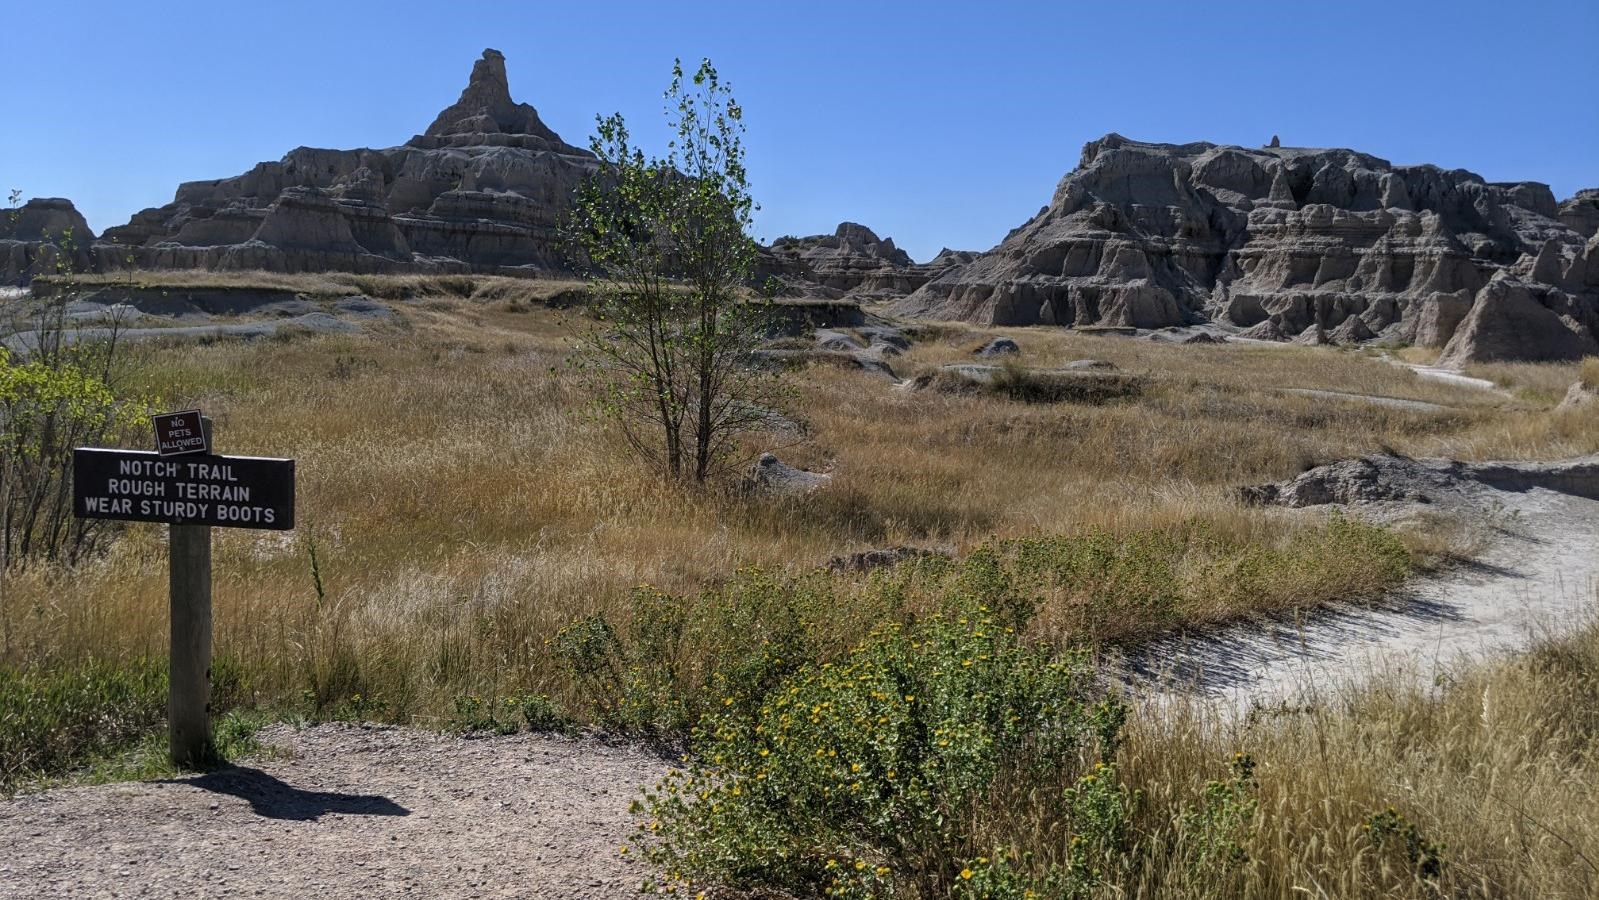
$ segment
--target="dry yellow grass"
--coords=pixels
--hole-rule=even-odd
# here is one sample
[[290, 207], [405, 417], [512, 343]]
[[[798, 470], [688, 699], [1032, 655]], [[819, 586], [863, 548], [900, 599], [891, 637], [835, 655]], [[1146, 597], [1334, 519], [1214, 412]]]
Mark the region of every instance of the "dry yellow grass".
[[[1192, 711], [1146, 711], [1135, 717], [1122, 753], [1130, 786], [1144, 790], [1148, 805], [1141, 822], [1147, 856], [1121, 887], [1130, 896], [1264, 898], [1304, 895], [1335, 897], [1593, 897], [1599, 890], [1599, 819], [1592, 814], [1599, 795], [1599, 629], [1592, 625], [1572, 635], [1549, 640], [1524, 656], [1494, 665], [1454, 671], [1440, 687], [1411, 688], [1412, 677], [1374, 677], [1370, 687], [1314, 711], [1263, 718], [1241, 726], [1217, 727]], [[1225, 778], [1226, 761], [1236, 752], [1248, 752], [1257, 762], [1259, 808], [1243, 846], [1250, 859], [1228, 878], [1197, 878], [1174, 863], [1184, 803], [1192, 804], [1207, 778]], [[1441, 846], [1442, 876], [1424, 881], [1398, 840], [1375, 847], [1367, 823], [1390, 806], [1414, 825], [1420, 838]]]
[[[796, 415], [811, 429], [808, 441], [782, 451], [790, 462], [835, 473], [829, 487], [805, 498], [773, 501], [727, 492], [694, 493], [642, 471], [580, 413], [585, 399], [564, 366], [572, 345], [572, 315], [482, 293], [406, 308], [414, 327], [369, 335], [142, 349], [140, 386], [174, 407], [198, 405], [215, 417], [222, 451], [298, 458], [300, 527], [294, 534], [217, 530], [217, 652], [243, 666], [264, 701], [282, 701], [315, 676], [332, 692], [381, 691], [389, 717], [404, 720], [442, 715], [462, 691], [569, 693], [543, 644], [560, 626], [597, 611], [624, 622], [628, 590], [642, 582], [685, 593], [716, 582], [741, 566], [810, 568], [841, 552], [900, 543], [966, 548], [985, 537], [1152, 528], [1193, 520], [1248, 542], [1284, 541], [1302, 524], [1236, 504], [1234, 487], [1294, 475], [1308, 465], [1386, 447], [1417, 455], [1533, 458], [1599, 450], [1599, 422], [1555, 416], [1533, 404], [1433, 381], [1358, 354], [1258, 346], [1179, 347], [1045, 330], [1006, 330], [1024, 346], [1023, 363], [1043, 367], [1092, 356], [1151, 378], [1143, 398], [1097, 405], [1046, 405], [906, 392], [857, 372], [817, 365], [796, 377]], [[161, 529], [133, 525], [110, 557], [77, 573], [31, 572], [8, 584], [0, 661], [13, 665], [164, 655], [166, 573]], [[943, 326], [894, 365], [902, 374], [961, 359], [985, 332]], [[1362, 392], [1443, 403], [1451, 413], [1416, 412], [1286, 394], [1289, 386]], [[307, 562], [314, 541], [328, 598], [318, 605]]]
[[1491, 380], [1531, 402], [1542, 404], [1557, 404], [1572, 383], [1583, 377], [1584, 366], [1593, 364], [1591, 359], [1584, 363], [1499, 363], [1477, 364], [1466, 367], [1466, 374]]

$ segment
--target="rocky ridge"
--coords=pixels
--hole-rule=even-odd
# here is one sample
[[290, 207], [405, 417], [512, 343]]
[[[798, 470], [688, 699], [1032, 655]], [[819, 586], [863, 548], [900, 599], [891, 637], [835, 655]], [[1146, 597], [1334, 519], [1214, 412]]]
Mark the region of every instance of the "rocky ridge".
[[854, 297], [865, 299], [895, 298], [911, 293], [950, 268], [975, 260], [976, 252], [945, 249], [927, 263], [917, 264], [889, 238], [881, 238], [865, 225], [843, 221], [832, 234], [801, 237], [783, 236], [761, 251], [755, 276], [760, 283], [774, 278], [781, 293], [797, 293], [835, 298]]
[[1599, 194], [1588, 190], [1560, 204], [1543, 183], [1488, 183], [1469, 171], [1398, 165], [1352, 150], [1143, 143], [1112, 134], [1085, 146], [1079, 167], [1061, 180], [1049, 205], [972, 263], [946, 271], [892, 307], [898, 314], [1003, 325], [1123, 326], [1161, 329], [1211, 320], [1240, 327], [1246, 336], [1320, 342], [1389, 339], [1442, 349], [1447, 363], [1507, 359], [1571, 359], [1599, 352]]
[[[1353, 150], [1143, 143], [1112, 134], [1089, 144], [1048, 205], [986, 254], [947, 250], [923, 264], [864, 226], [845, 221], [830, 235], [778, 238], [757, 260], [757, 283], [787, 297], [888, 302], [896, 315], [1008, 325], [1039, 324], [1101, 329], [1167, 329], [1198, 324], [1260, 339], [1326, 343], [1390, 342], [1439, 349], [1443, 365], [1499, 360], [1568, 360], [1599, 353], [1599, 190], [1585, 190], [1562, 202], [1537, 182], [1489, 183], [1468, 171], [1399, 165]], [[532, 274], [570, 268], [557, 233], [577, 185], [599, 167], [592, 153], [564, 142], [529, 105], [511, 99], [503, 54], [486, 49], [459, 98], [422, 133], [388, 150], [301, 148], [236, 177], [182, 184], [171, 204], [142, 211], [97, 239], [65, 199], [34, 200], [0, 220], [0, 285], [22, 285], [64, 263], [79, 271], [166, 269]]]
[[[181, 184], [172, 203], [137, 213], [128, 224], [110, 229], [87, 249], [84, 267], [98, 272], [123, 268], [300, 271], [513, 273], [565, 267], [555, 231], [575, 187], [598, 166], [592, 153], [566, 143], [541, 121], [534, 107], [511, 99], [503, 54], [490, 49], [477, 61], [459, 101], [441, 112], [425, 132], [394, 148], [345, 150], [298, 147], [276, 162], [263, 162], [241, 176]], [[12, 284], [39, 274], [40, 239], [33, 237], [33, 251], [0, 245], [0, 278]]]

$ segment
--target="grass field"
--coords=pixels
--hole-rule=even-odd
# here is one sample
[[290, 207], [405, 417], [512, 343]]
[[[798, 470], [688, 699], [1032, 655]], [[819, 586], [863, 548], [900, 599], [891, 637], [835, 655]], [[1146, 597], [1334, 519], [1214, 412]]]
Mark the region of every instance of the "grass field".
[[[902, 543], [964, 551], [990, 537], [1151, 532], [1197, 522], [1237, 547], [1286, 546], [1317, 527], [1318, 520], [1241, 507], [1232, 496], [1236, 486], [1290, 476], [1311, 465], [1385, 447], [1411, 454], [1545, 459], [1599, 450], [1599, 424], [1586, 416], [1552, 416], [1545, 406], [1431, 381], [1356, 354], [1245, 345], [1183, 347], [1043, 330], [1015, 330], [1025, 365], [1043, 367], [1092, 356], [1149, 379], [1142, 398], [1098, 404], [1016, 402], [997, 397], [909, 393], [852, 371], [818, 365], [797, 375], [792, 413], [806, 437], [779, 452], [791, 463], [835, 473], [829, 488], [799, 499], [757, 499], [731, 489], [691, 492], [638, 469], [582, 412], [585, 399], [566, 367], [576, 315], [513, 298], [451, 298], [429, 287], [426, 302], [406, 307], [410, 327], [369, 335], [134, 349], [134, 386], [170, 407], [200, 406], [215, 418], [223, 451], [298, 458], [300, 528], [294, 533], [216, 531], [218, 653], [238, 661], [262, 701], [295, 700], [327, 655], [345, 658], [349, 693], [382, 700], [388, 718], [440, 720], [459, 695], [488, 692], [569, 694], [564, 676], [547, 660], [543, 645], [564, 623], [603, 612], [625, 625], [627, 597], [641, 582], [685, 594], [717, 583], [744, 566], [803, 571], [843, 552]], [[74, 573], [33, 571], [9, 578], [1, 652], [9, 666], [60, 665], [80, 660], [160, 657], [164, 651], [165, 566], [161, 528], [133, 525], [109, 558]], [[949, 325], [893, 363], [903, 376], [962, 359], [989, 334]], [[1422, 400], [1451, 407], [1447, 413], [1423, 413], [1297, 396], [1282, 388], [1324, 388]], [[1289, 571], [1261, 607], [1336, 600], [1338, 592], [1304, 594]], [[1213, 611], [1196, 602], [1184, 618], [1206, 620], [1249, 612], [1235, 604]], [[1430, 535], [1404, 536], [1420, 561], [1440, 548]], [[319, 602], [308, 563], [314, 545], [325, 592]], [[1122, 639], [1136, 638], [1142, 626], [1134, 621], [1115, 630]], [[321, 695], [321, 708], [348, 699]]]
[[[1020, 367], [1049, 369], [1080, 358], [1104, 359], [1141, 383], [1135, 396], [1033, 403], [988, 392], [907, 391], [858, 371], [817, 364], [794, 375], [790, 432], [746, 446], [834, 476], [825, 488], [797, 498], [750, 494], [729, 483], [696, 492], [644, 472], [584, 410], [586, 397], [568, 365], [580, 313], [547, 305], [574, 284], [495, 279], [283, 276], [284, 288], [336, 297], [356, 290], [395, 301], [408, 321], [365, 334], [133, 347], [129, 385], [166, 408], [200, 407], [215, 419], [221, 452], [297, 458], [299, 528], [294, 532], [216, 531], [215, 643], [230, 708], [310, 719], [360, 718], [458, 728], [601, 726], [677, 742], [718, 713], [729, 671], [774, 680], [801, 677], [801, 664], [841, 663], [885, 625], [916, 626], [979, 583], [1026, 604], [1017, 639], [1047, 652], [1136, 642], [1170, 629], [1371, 597], [1470, 545], [1470, 531], [1440, 520], [1389, 531], [1324, 516], [1241, 506], [1236, 487], [1289, 477], [1312, 465], [1378, 450], [1473, 459], [1543, 459], [1599, 452], [1599, 416], [1551, 410], [1566, 384], [1595, 373], [1575, 366], [1501, 367], [1489, 375], [1514, 389], [1510, 396], [1434, 381], [1361, 353], [1241, 344], [1185, 346], [1047, 330], [923, 326], [911, 351], [890, 361], [901, 378], [931, 372], [1000, 333], [1021, 344]], [[1182, 716], [1130, 720], [1115, 765], [1146, 800], [1134, 815], [1140, 842], [1094, 890], [1158, 885], [1170, 896], [1283, 896], [1289, 881], [1339, 895], [1434, 890], [1367, 846], [1372, 827], [1449, 844], [1452, 893], [1492, 895], [1555, 872], [1572, 853], [1509, 813], [1489, 828], [1444, 777], [1511, 779], [1495, 789], [1592, 856], [1593, 836], [1546, 783], [1556, 758], [1509, 740], [1510, 722], [1532, 722], [1541, 681], [1505, 670], [1473, 677], [1521, 697], [1511, 718], [1473, 724], [1464, 687], [1440, 705], [1414, 697], [1366, 697], [1344, 719], [1318, 714], [1218, 733]], [[107, 556], [71, 572], [37, 567], [7, 574], [0, 603], [0, 690], [56, 718], [47, 747], [36, 719], [0, 716], [1, 782], [15, 785], [105, 759], [150, 733], [149, 668], [165, 656], [167, 575], [163, 529], [130, 524]], [[1025, 800], [1074, 785], [1076, 768], [1041, 781], [1016, 782], [974, 807], [967, 849], [1005, 840], [1036, 855], [1009, 875], [976, 862], [978, 884], [1072, 863], [1057, 852], [1062, 826]], [[833, 555], [900, 544], [946, 550], [960, 561], [885, 592], [882, 579], [817, 571]], [[1192, 860], [1194, 815], [1212, 816], [1213, 851], [1249, 859], [1220, 873]], [[1418, 411], [1295, 395], [1298, 388], [1427, 401], [1446, 410]], [[1253, 755], [1259, 788], [1247, 801], [1227, 762], [1239, 750]], [[1368, 823], [1392, 801], [1406, 818]], [[1566, 658], [1555, 648], [1511, 668]], [[1509, 839], [1534, 849], [1511, 860]], [[1426, 769], [1434, 753], [1456, 768]]]

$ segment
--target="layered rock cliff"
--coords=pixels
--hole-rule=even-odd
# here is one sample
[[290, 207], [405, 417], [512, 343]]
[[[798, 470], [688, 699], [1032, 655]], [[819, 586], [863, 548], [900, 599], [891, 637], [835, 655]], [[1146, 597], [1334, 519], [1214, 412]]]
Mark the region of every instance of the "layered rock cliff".
[[128, 224], [109, 229], [92, 249], [94, 268], [199, 268], [227, 270], [396, 272], [411, 271], [511, 271], [563, 267], [556, 228], [579, 181], [597, 168], [592, 153], [566, 143], [541, 121], [534, 107], [511, 99], [503, 54], [486, 49], [458, 102], [441, 112], [429, 128], [400, 146], [381, 150], [294, 149], [279, 161], [262, 163], [241, 176], [181, 184], [172, 203], [136, 214]]
[[[1242, 326], [1259, 337], [1362, 340], [1381, 337], [1441, 348], [1452, 362], [1504, 358], [1567, 359], [1599, 351], [1599, 297], [1589, 273], [1599, 262], [1599, 243], [1589, 239], [1599, 223], [1599, 195], [1587, 191], [1559, 205], [1547, 186], [1532, 182], [1492, 184], [1467, 171], [1399, 165], [1351, 150], [1142, 143], [1113, 134], [1085, 146], [1079, 167], [1062, 179], [1050, 203], [991, 251], [932, 280], [894, 306], [901, 314], [1002, 324], [1109, 325], [1157, 328], [1214, 320]], [[1521, 338], [1504, 338], [1506, 318], [1519, 322]]]

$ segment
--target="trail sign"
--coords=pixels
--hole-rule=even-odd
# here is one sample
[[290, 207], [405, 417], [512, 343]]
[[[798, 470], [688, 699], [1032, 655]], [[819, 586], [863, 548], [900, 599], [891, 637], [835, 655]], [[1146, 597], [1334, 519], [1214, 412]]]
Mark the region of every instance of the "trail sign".
[[157, 440], [158, 453], [163, 456], [210, 452], [209, 437], [203, 423], [202, 412], [197, 409], [152, 416], [152, 420]]
[[158, 452], [75, 447], [73, 461], [73, 500], [75, 517], [169, 523], [170, 653], [168, 719], [170, 755], [178, 766], [197, 767], [215, 759], [210, 713], [212, 642], [211, 526], [288, 530], [294, 527], [295, 461], [286, 459], [214, 455], [210, 451], [210, 421], [194, 410], [157, 417]]
[[262, 529], [293, 530], [295, 461], [286, 459], [198, 454], [174, 458], [147, 451], [79, 448], [74, 450], [73, 508], [76, 517]]

